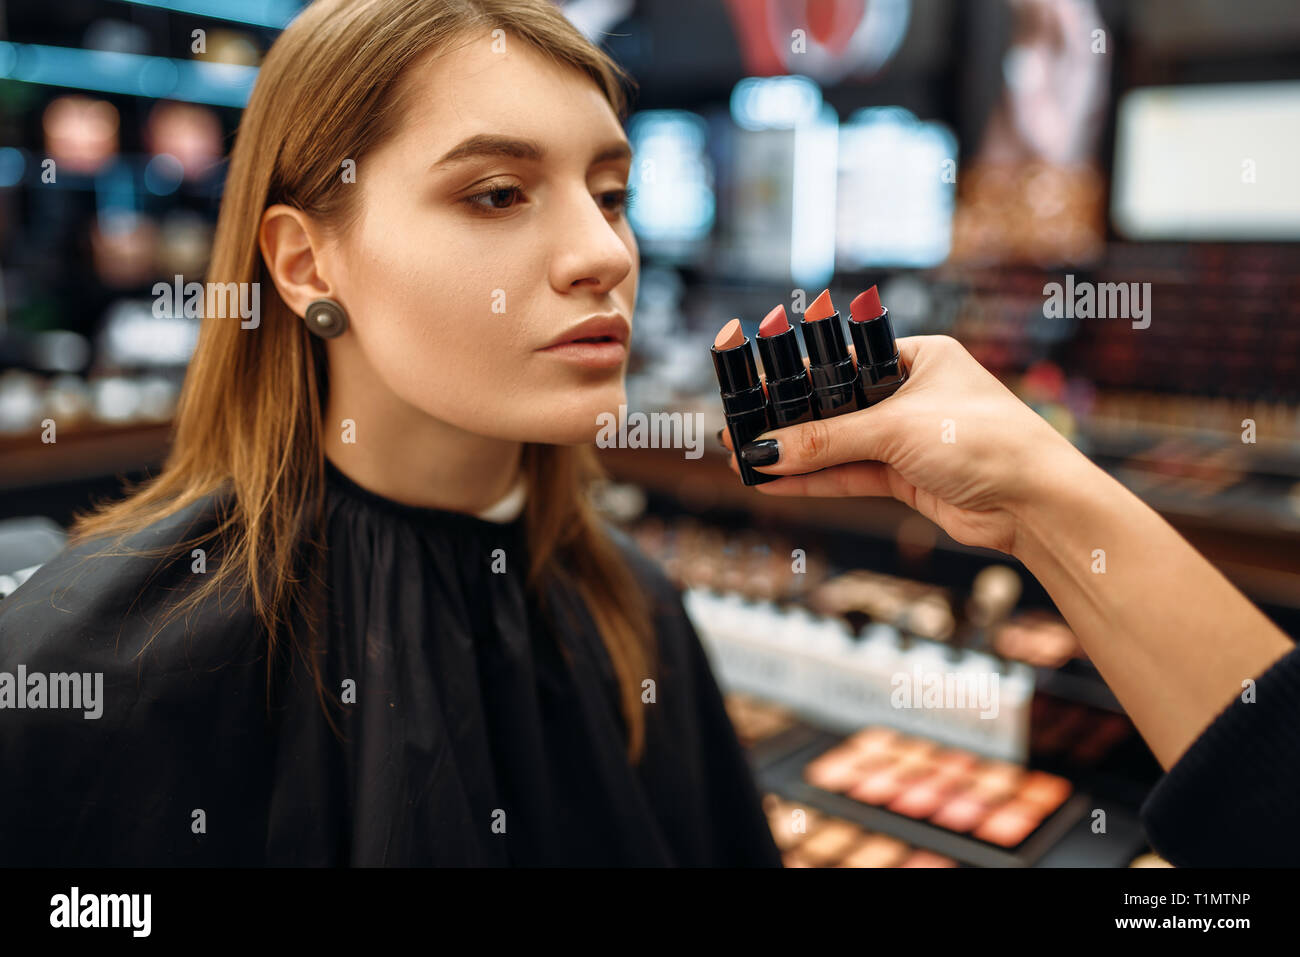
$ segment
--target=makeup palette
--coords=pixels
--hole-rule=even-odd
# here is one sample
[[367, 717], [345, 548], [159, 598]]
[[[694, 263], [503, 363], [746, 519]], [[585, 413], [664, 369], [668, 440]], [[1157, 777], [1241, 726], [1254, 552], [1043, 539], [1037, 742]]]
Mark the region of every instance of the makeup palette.
[[890, 728], [875, 726], [866, 728], [812, 759], [803, 769], [803, 781], [821, 790], [828, 791], [954, 832], [1009, 850], [1020, 845], [1066, 802], [1074, 789], [1067, 779], [1040, 771], [1030, 771], [1009, 762], [985, 759], [965, 750], [941, 747], [923, 738], [904, 735]]
[[796, 723], [796, 718], [789, 710], [748, 695], [733, 693], [725, 696], [724, 702], [728, 716], [742, 745], [747, 748], [752, 748], [793, 727]]
[[862, 828], [850, 821], [783, 798], [771, 792], [762, 799], [773, 835], [786, 867], [834, 867], [867, 868], [918, 867], [957, 867], [957, 862], [946, 856], [913, 846], [894, 837]]

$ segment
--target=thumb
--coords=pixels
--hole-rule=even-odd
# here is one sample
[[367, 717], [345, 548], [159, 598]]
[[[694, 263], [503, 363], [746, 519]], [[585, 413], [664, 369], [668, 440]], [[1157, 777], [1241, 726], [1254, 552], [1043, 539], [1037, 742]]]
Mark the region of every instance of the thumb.
[[739, 449], [738, 454], [747, 464], [765, 473], [783, 475], [801, 474], [836, 465], [859, 461], [887, 461], [887, 449], [891, 447], [899, 420], [889, 403], [883, 402], [874, 406], [828, 419], [820, 419], [767, 431]]

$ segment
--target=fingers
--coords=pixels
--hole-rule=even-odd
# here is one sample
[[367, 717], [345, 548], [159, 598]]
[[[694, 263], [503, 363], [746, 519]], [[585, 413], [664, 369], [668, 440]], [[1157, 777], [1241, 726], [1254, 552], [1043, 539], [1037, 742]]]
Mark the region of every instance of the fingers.
[[910, 367], [913, 363], [922, 347], [921, 339], [926, 338], [919, 336], [912, 336], [897, 339], [896, 344], [900, 357], [905, 365]]
[[[758, 491], [779, 496], [836, 497], [872, 496], [891, 497], [893, 493], [889, 480], [889, 467], [880, 462], [858, 462], [833, 467], [803, 475], [784, 476], [776, 481], [754, 486]], [[727, 460], [731, 470], [739, 475], [739, 469], [734, 454]]]
[[749, 465], [767, 474], [794, 475], [853, 462], [870, 461], [888, 461], [887, 450], [893, 446], [893, 436], [898, 418], [887, 402], [869, 408], [827, 419], [821, 419], [767, 431], [737, 451]]

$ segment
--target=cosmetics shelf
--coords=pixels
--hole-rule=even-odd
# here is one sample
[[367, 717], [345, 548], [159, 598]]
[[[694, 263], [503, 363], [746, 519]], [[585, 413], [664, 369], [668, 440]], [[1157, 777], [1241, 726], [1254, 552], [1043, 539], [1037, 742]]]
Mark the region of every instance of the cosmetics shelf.
[[0, 436], [0, 489], [19, 489], [137, 472], [160, 465], [171, 442], [172, 424], [149, 423], [117, 426], [89, 425], [59, 429], [53, 443], [42, 442], [39, 432]]
[[[631, 449], [611, 448], [598, 450], [601, 461], [613, 480], [630, 483], [669, 499], [690, 514], [725, 513], [746, 515], [754, 525], [807, 529], [821, 535], [849, 535], [876, 542], [895, 542], [917, 527], [917, 515], [900, 502], [881, 498], [812, 498], [769, 496], [741, 484], [722, 452], [707, 447], [699, 459], [687, 460], [680, 449]], [[1151, 502], [1195, 548], [1220, 567], [1224, 574], [1254, 600], [1288, 610], [1300, 610], [1300, 531], [1251, 509], [1250, 500], [1231, 510], [1172, 495], [1163, 495]], [[957, 543], [938, 528], [928, 529], [927, 543], [939, 552], [994, 563], [1017, 564], [1006, 555]], [[1272, 508], [1286, 508], [1276, 496]]]

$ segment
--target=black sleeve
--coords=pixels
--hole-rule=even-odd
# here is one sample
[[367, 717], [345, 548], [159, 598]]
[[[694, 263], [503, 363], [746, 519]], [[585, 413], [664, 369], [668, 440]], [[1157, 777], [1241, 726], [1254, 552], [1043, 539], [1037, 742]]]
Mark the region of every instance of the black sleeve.
[[1256, 680], [1254, 702], [1237, 697], [1223, 710], [1157, 784], [1142, 805], [1141, 814], [1151, 845], [1175, 866], [1300, 866], [1300, 650], [1292, 649]]
[[[205, 607], [158, 630], [165, 599], [175, 599], [197, 580], [188, 548], [169, 557], [96, 556], [98, 544], [66, 547], [0, 604], [0, 866], [110, 866], [256, 863], [266, 838], [265, 824], [247, 811], [265, 805], [265, 672], [257, 625], [243, 606]], [[202, 506], [133, 535], [126, 547], [158, 547], [185, 541]], [[81, 694], [78, 707], [53, 707], [55, 682], [62, 684], [58, 704], [68, 704], [74, 690]]]

